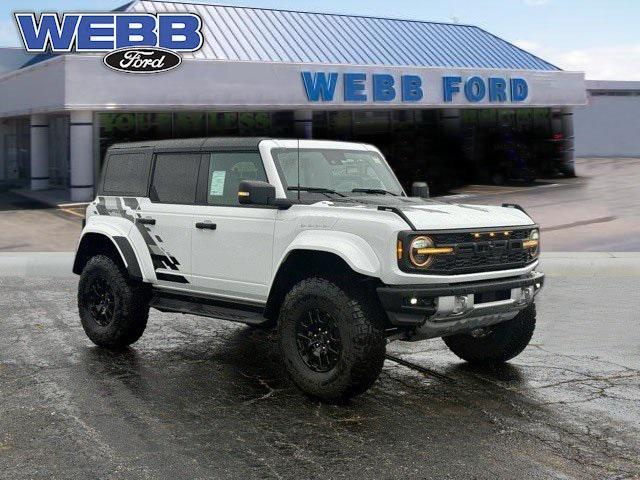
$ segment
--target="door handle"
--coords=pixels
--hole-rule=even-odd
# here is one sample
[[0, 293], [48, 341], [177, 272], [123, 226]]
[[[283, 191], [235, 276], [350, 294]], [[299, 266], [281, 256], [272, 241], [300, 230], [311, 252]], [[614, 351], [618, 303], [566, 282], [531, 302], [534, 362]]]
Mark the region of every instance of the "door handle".
[[137, 220], [136, 218], [137, 223], [147, 225], [154, 225], [156, 224], [156, 220], [155, 219], [147, 218], [138, 218]]
[[198, 222], [194, 225], [199, 229], [203, 229], [216, 230], [217, 226], [215, 223], [205, 222]]

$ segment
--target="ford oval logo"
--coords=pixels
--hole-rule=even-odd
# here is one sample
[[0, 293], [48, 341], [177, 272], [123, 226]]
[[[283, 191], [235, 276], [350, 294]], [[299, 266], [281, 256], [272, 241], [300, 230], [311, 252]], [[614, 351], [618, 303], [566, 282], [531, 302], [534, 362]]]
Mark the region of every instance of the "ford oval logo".
[[128, 73], [143, 74], [162, 72], [176, 68], [181, 64], [182, 60], [180, 55], [172, 51], [166, 49], [155, 47], [145, 47], [114, 50], [105, 56], [103, 60], [106, 66], [115, 70]]

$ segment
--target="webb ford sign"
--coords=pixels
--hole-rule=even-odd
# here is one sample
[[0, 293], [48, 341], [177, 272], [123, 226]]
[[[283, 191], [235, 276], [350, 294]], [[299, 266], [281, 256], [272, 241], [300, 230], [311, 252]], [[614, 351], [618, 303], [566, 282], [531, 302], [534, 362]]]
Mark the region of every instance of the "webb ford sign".
[[[451, 103], [458, 100], [474, 103], [486, 102], [493, 103], [521, 103], [526, 101], [529, 95], [529, 85], [525, 78], [508, 78], [501, 76], [491, 76], [486, 78], [476, 75], [463, 76], [459, 75], [443, 75], [439, 84], [425, 86], [421, 75], [409, 74], [394, 75], [386, 73], [359, 73], [317, 72], [303, 71], [301, 75], [307, 99], [311, 102], [333, 102], [337, 100], [347, 102], [368, 102], [381, 103], [397, 101], [404, 103], [415, 103], [424, 100], [424, 88], [439, 90], [442, 103]], [[335, 98], [338, 84], [342, 83], [341, 99]]]

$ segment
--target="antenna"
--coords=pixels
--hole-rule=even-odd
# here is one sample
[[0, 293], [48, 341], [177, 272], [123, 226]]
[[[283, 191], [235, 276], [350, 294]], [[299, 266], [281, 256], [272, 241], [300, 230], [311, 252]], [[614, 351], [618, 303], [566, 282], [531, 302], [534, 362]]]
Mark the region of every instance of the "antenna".
[[298, 137], [297, 142], [297, 168], [298, 188], [297, 190], [298, 202], [300, 202], [300, 140]]

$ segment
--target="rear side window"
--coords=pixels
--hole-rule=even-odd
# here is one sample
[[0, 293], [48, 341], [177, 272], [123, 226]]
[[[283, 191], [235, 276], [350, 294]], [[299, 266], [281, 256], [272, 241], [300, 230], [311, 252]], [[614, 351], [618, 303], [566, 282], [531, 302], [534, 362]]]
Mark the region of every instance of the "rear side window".
[[108, 155], [103, 186], [103, 194], [108, 195], [135, 196], [147, 196], [148, 179], [150, 168], [150, 156], [145, 153], [117, 153]]
[[197, 183], [201, 155], [198, 153], [161, 153], [156, 156], [155, 164], [152, 182], [152, 200], [161, 203], [195, 204]]
[[265, 181], [267, 180], [261, 157], [258, 152], [215, 152], [211, 154], [208, 187], [208, 203], [214, 205], [227, 205], [232, 206], [239, 205], [238, 198], [238, 191], [241, 180], [256, 180]]

